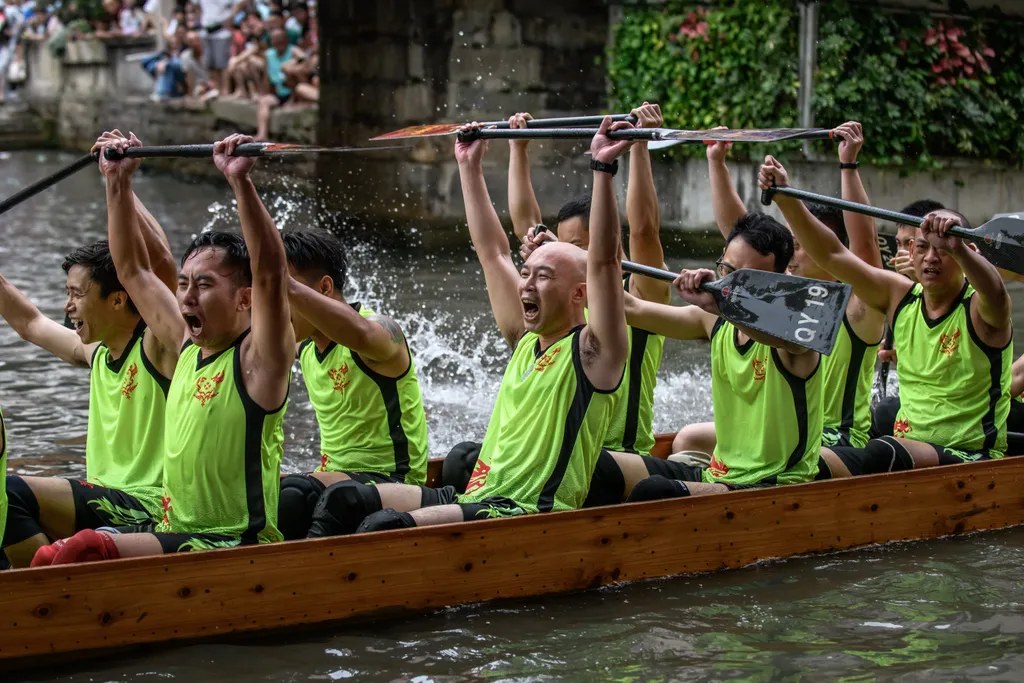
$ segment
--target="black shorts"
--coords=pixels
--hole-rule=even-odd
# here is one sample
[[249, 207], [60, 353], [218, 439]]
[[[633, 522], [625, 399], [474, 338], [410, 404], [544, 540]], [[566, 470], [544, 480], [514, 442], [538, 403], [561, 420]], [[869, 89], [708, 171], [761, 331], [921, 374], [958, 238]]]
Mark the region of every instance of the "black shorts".
[[[853, 476], [858, 476], [896, 471], [906, 468], [899, 466], [888, 452], [876, 452], [869, 448], [830, 447], [830, 449], [843, 463]], [[953, 465], [991, 459], [987, 450], [975, 451], [965, 451], [928, 443], [936, 453], [939, 465]], [[819, 462], [819, 471], [816, 480], [831, 479], [832, 475], [826, 461], [820, 457]]]
[[[672, 479], [694, 483], [703, 483], [702, 475], [703, 468], [696, 466], [650, 456], [639, 456], [642, 457], [649, 475], [660, 475]], [[721, 484], [732, 490], [742, 490], [767, 487], [775, 484], [767, 481], [748, 484], [739, 484], [723, 481], [713, 482]]]
[[822, 435], [822, 446], [827, 448], [840, 447], [852, 447], [848, 431], [838, 429], [830, 427], [824, 427]]
[[155, 522], [142, 525], [108, 528], [104, 531], [111, 531], [122, 534], [137, 533], [149, 533], [156, 537], [160, 544], [164, 554], [168, 554], [235, 547], [242, 544], [239, 538], [225, 535], [208, 533], [179, 533], [155, 532]]
[[120, 490], [103, 487], [79, 480], [69, 480], [74, 502], [76, 531], [101, 527], [122, 527], [137, 526], [155, 522], [150, 513], [137, 498]]
[[484, 519], [500, 518], [526, 515], [526, 511], [513, 501], [503, 497], [490, 497], [474, 503], [455, 503], [461, 508], [464, 521], [474, 521]]

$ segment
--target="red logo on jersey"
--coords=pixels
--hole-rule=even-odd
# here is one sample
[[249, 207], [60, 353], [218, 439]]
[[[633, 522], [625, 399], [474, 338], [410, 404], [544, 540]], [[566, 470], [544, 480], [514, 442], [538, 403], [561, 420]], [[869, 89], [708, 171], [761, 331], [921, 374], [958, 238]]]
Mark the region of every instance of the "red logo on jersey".
[[718, 458], [717, 453], [714, 453], [712, 457], [709, 468], [713, 476], [720, 478], [728, 474], [729, 470], [728, 466]]
[[907, 418], [901, 420], [897, 419], [894, 423], [894, 435], [898, 438], [905, 438], [908, 433], [912, 431], [912, 428]]
[[553, 365], [556, 360], [558, 355], [562, 349], [562, 347], [558, 347], [545, 354], [536, 362], [534, 369], [538, 372], [541, 372]]
[[321, 458], [321, 462], [319, 468], [315, 471], [322, 472], [327, 471], [329, 461], [329, 457], [327, 453], [322, 453]]
[[121, 393], [126, 399], [130, 399], [132, 394], [137, 387], [136, 377], [138, 372], [137, 364], [133, 363], [127, 370], [127, 375], [124, 380], [121, 389]]
[[766, 372], [764, 364], [761, 360], [753, 359], [752, 364], [754, 375], [754, 379], [757, 381], [761, 381], [765, 380]]
[[959, 349], [959, 341], [961, 334], [960, 330], [958, 328], [953, 335], [941, 334], [939, 341], [939, 350], [948, 357], [950, 357]]
[[224, 370], [208, 379], [205, 375], [196, 380], [196, 390], [193, 397], [200, 401], [201, 405], [205, 406], [207, 402], [217, 396], [219, 392], [219, 386], [223, 380], [225, 375]]
[[346, 376], [349, 371], [349, 367], [346, 362], [339, 368], [328, 369], [328, 375], [333, 383], [333, 389], [338, 392], [343, 394], [351, 381]]
[[172, 509], [171, 499], [166, 495], [162, 497], [161, 501], [164, 513], [163, 518], [163, 524], [169, 524], [169, 513]]
[[468, 494], [478, 490], [484, 487], [487, 477], [491, 467], [479, 459], [478, 459], [464, 493]]

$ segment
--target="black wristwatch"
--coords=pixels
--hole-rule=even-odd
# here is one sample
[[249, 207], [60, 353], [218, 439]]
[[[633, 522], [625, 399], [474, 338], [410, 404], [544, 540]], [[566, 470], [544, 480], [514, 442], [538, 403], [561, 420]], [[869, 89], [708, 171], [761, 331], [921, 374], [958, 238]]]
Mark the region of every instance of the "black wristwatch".
[[852, 169], [857, 169], [859, 166], [859, 162], [840, 162], [839, 166], [841, 170]]
[[593, 170], [610, 174], [610, 175], [615, 176], [618, 169], [618, 161], [617, 159], [610, 164], [605, 163], [600, 161], [593, 157], [590, 162], [590, 168]]

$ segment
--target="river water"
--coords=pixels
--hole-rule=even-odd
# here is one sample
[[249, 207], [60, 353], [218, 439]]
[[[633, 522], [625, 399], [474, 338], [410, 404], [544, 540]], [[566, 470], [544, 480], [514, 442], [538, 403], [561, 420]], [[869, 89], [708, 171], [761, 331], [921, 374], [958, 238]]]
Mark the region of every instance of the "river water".
[[[1024, 531], [1013, 530], [928, 543], [911, 544], [763, 565], [716, 575], [615, 587], [578, 595], [454, 608], [401, 620], [234, 643], [143, 650], [67, 669], [25, 674], [26, 681], [411, 681], [570, 681], [967, 679], [1024, 680], [1024, 588], [1019, 569], [1024, 563]], [[481, 275], [464, 230], [452, 241], [460, 246], [446, 253], [389, 250], [350, 240], [350, 299], [390, 314], [403, 324], [415, 355], [428, 418], [432, 456], [441, 456], [458, 441], [482, 438], [508, 351], [494, 328]], [[8, 427], [10, 472], [26, 474], [82, 475], [85, 448], [74, 442], [87, 431], [88, 376], [28, 344], [0, 322], [0, 401]], [[105, 237], [105, 205], [101, 178], [90, 168], [0, 218], [0, 270], [50, 317], [63, 320], [63, 255], [76, 246]], [[164, 227], [176, 255], [202, 228], [237, 226], [227, 188], [143, 173], [135, 190]], [[708, 348], [705, 344], [668, 341], [656, 391], [656, 430], [671, 431], [686, 423], [711, 419]], [[286, 422], [285, 471], [309, 470], [318, 463], [315, 419], [298, 376], [293, 384]], [[0, 195], [4, 196], [74, 160], [73, 154], [23, 152], [0, 155]], [[283, 228], [302, 226], [308, 201], [286, 195], [264, 198]], [[670, 267], [686, 263], [683, 253], [669, 255]]]

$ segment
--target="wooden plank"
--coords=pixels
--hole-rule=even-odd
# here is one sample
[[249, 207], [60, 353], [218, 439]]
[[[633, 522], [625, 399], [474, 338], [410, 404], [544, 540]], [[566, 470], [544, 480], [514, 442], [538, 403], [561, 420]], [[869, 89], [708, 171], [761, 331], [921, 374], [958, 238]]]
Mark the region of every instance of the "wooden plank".
[[1024, 524], [1024, 459], [1010, 459], [708, 496], [336, 538], [103, 563], [4, 572], [0, 577], [0, 666], [18, 665], [21, 659], [140, 643], [161, 642], [332, 621], [402, 609], [417, 610], [469, 602], [578, 590], [606, 584], [740, 567], [759, 560], [854, 548], [882, 542], [930, 538]]

